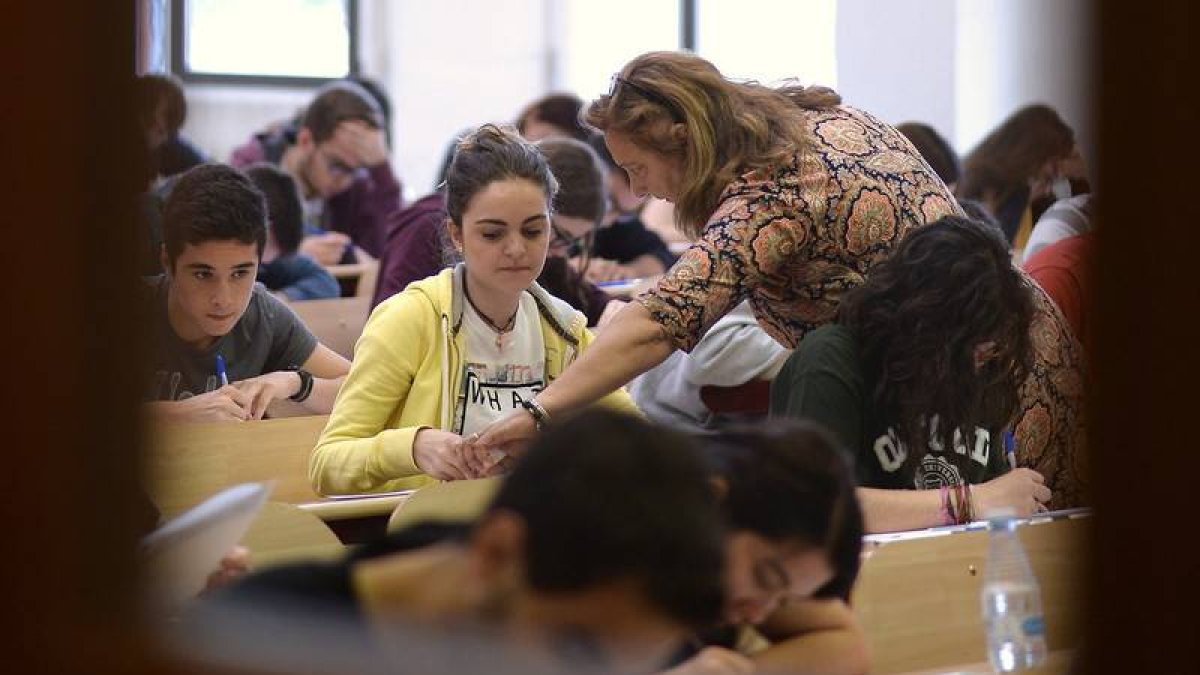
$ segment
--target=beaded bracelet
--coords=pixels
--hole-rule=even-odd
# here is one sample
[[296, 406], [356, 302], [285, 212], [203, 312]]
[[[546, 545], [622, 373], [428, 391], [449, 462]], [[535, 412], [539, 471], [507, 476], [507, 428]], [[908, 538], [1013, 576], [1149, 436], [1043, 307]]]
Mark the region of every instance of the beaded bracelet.
[[952, 525], [957, 523], [951, 509], [949, 488], [944, 485], [940, 487], [940, 504], [939, 515], [941, 516], [943, 525]]

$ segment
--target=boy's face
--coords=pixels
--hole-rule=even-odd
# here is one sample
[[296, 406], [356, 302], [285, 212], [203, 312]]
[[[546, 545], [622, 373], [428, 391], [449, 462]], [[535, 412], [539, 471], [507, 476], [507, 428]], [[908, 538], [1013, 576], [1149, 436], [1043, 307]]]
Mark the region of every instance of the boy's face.
[[194, 343], [222, 336], [230, 332], [247, 308], [254, 286], [258, 265], [258, 252], [256, 244], [230, 240], [213, 240], [194, 245], [188, 243], [175, 261], [174, 266], [164, 265], [170, 271], [169, 310], [172, 324], [181, 339]]

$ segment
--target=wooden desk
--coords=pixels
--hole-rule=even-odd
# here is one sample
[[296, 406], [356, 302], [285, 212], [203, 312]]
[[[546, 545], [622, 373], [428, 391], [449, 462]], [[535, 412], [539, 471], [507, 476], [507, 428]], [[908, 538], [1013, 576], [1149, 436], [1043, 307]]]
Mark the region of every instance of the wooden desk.
[[[865, 545], [862, 570], [852, 598], [852, 606], [867, 633], [876, 672], [891, 673], [975, 663], [986, 657], [980, 602], [988, 532], [977, 530]], [[1082, 630], [1080, 608], [1090, 516], [1024, 524], [1018, 531], [1040, 586], [1049, 650], [1069, 650], [1080, 645]]]
[[[343, 297], [362, 297], [371, 298], [374, 294], [379, 268], [379, 262], [357, 246], [354, 251], [359, 262], [326, 266], [325, 268], [334, 278], [338, 280], [343, 289]], [[349, 295], [346, 290], [353, 290]]]
[[349, 538], [356, 541], [385, 532], [387, 517], [407, 498], [408, 492], [345, 498], [326, 498], [315, 493], [308, 479], [309, 456], [327, 420], [327, 416], [309, 416], [246, 422], [167, 425], [152, 427], [150, 449], [145, 459], [148, 490], [153, 501], [167, 518], [199, 503], [221, 489], [247, 481], [275, 481], [270, 500], [295, 505], [321, 518], [345, 541]]

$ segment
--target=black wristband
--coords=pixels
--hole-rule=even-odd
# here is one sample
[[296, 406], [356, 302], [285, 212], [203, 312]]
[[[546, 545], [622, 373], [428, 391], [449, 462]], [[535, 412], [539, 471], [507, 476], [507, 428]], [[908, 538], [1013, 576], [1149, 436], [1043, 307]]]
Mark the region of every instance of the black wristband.
[[314, 378], [308, 371], [298, 368], [295, 372], [299, 375], [301, 382], [299, 390], [294, 394], [289, 396], [289, 400], [296, 402], [303, 402], [309, 397], [312, 391]]

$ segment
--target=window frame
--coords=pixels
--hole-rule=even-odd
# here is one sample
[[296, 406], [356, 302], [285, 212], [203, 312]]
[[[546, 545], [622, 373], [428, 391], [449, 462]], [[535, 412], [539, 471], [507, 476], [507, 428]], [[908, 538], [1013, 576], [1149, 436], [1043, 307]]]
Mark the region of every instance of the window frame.
[[[309, 77], [272, 75], [251, 75], [192, 71], [186, 64], [187, 33], [185, 0], [170, 0], [170, 71], [186, 83], [284, 87], [294, 88], [317, 87], [342, 78]], [[361, 71], [359, 61], [359, 13], [358, 0], [344, 0], [346, 4], [348, 30], [349, 70], [346, 77], [359, 75]]]

